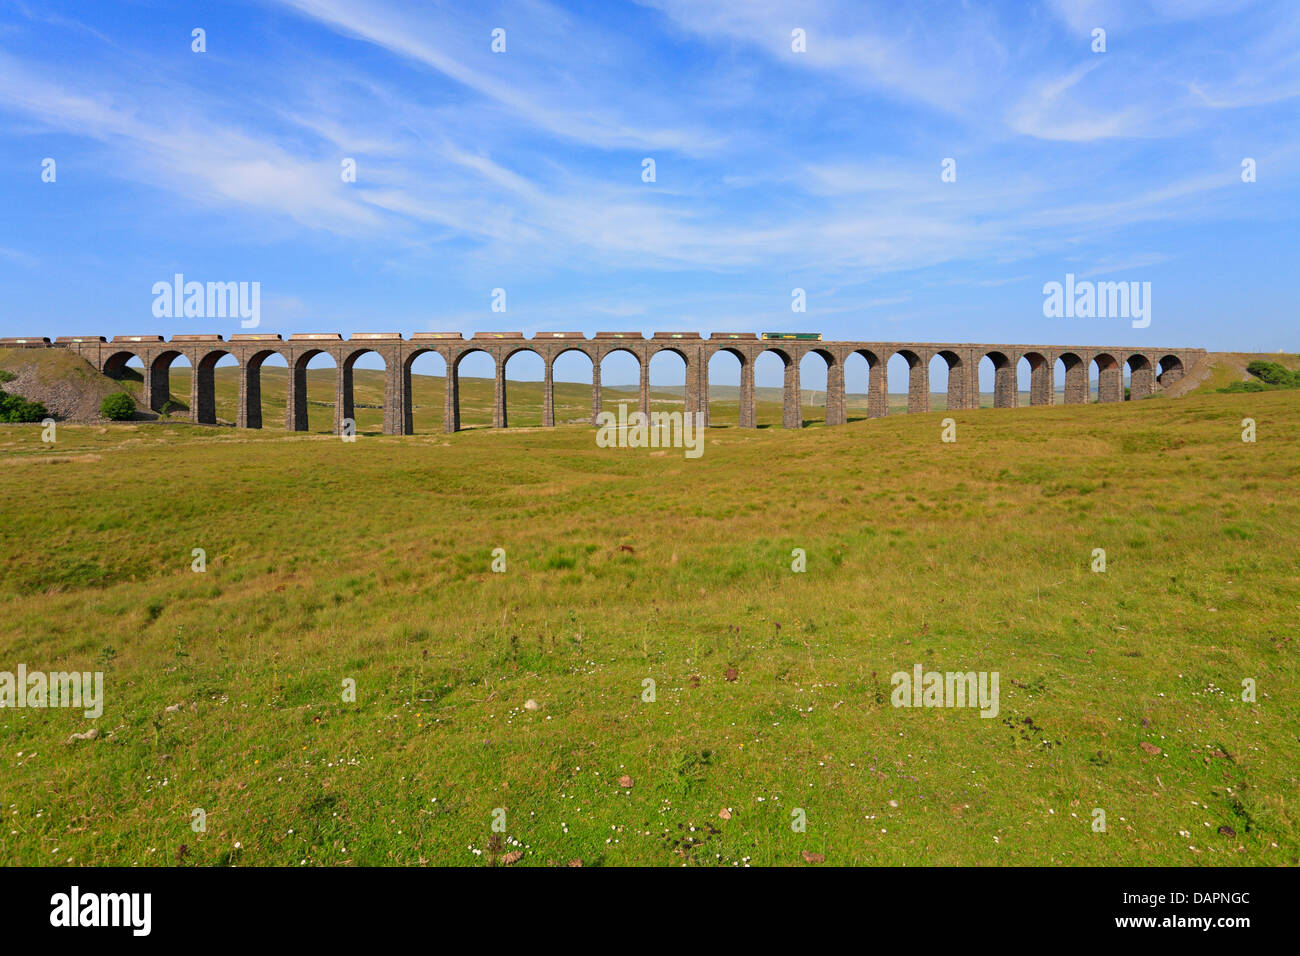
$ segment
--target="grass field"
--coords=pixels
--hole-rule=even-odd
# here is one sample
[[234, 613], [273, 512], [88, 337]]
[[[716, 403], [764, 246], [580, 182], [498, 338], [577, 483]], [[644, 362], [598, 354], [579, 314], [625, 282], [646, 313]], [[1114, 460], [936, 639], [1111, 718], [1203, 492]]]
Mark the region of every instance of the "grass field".
[[[518, 864], [802, 865], [811, 853], [831, 864], [1296, 864], [1300, 859], [1300, 708], [1295, 638], [1300, 602], [1300, 401], [1286, 392], [1159, 399], [1117, 405], [956, 412], [957, 442], [940, 442], [940, 413], [801, 430], [712, 428], [704, 455], [597, 448], [588, 426], [358, 438], [168, 424], [60, 427], [55, 445], [43, 444], [39, 425], [0, 429], [0, 670], [103, 670], [107, 704], [98, 722], [69, 710], [2, 710], [0, 858], [15, 864], [487, 864], [519, 849]], [[889, 675], [921, 663], [927, 670], [999, 672], [1001, 710], [893, 708]], [[586, 415], [587, 387], [566, 385], [562, 420]], [[312, 429], [328, 430], [329, 408], [312, 407]], [[1243, 417], [1258, 421], [1258, 442], [1241, 441]], [[1093, 548], [1106, 549], [1106, 573], [1090, 572]], [[206, 572], [192, 572], [192, 548], [206, 550]], [[491, 572], [493, 548], [505, 549], [506, 572]], [[791, 571], [794, 548], [806, 550], [807, 572]], [[1256, 702], [1240, 699], [1245, 678], [1258, 682]], [[206, 833], [190, 828], [194, 809], [206, 811]], [[343, 680], [355, 680], [356, 702], [343, 702]], [[98, 739], [68, 741], [93, 725]]]

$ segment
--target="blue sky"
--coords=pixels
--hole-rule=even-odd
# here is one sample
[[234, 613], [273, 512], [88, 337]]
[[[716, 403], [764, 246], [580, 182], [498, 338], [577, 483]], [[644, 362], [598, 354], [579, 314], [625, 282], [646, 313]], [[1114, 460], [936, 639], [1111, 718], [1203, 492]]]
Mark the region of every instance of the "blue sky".
[[[1217, 349], [1300, 350], [1296, 300], [1300, 118], [1300, 3], [1171, 0], [1023, 3], [524, 2], [436, 4], [351, 0], [168, 3], [0, 1], [0, 335], [239, 332], [238, 321], [154, 318], [152, 284], [181, 272], [190, 280], [261, 282], [263, 331], [295, 331], [808, 330], [843, 339], [1188, 345]], [[1042, 285], [1066, 277], [1151, 282], [1151, 326], [1135, 330], [1127, 319], [1045, 319]], [[791, 289], [806, 289], [807, 312], [791, 312]], [[492, 289], [506, 289], [506, 314], [491, 312]], [[193, 28], [206, 30], [206, 53], [191, 51]], [[56, 182], [41, 181], [43, 158], [56, 159]], [[357, 182], [341, 181], [343, 159], [356, 160]], [[1257, 182], [1241, 182], [1245, 157], [1256, 161]], [[941, 163], [956, 160], [956, 182], [941, 182]], [[793, 29], [806, 31], [806, 53], [791, 50]], [[506, 53], [490, 49], [496, 27], [506, 30]], [[656, 182], [642, 182], [643, 159], [655, 159]], [[1096, 27], [1106, 30], [1106, 53], [1091, 50]]]

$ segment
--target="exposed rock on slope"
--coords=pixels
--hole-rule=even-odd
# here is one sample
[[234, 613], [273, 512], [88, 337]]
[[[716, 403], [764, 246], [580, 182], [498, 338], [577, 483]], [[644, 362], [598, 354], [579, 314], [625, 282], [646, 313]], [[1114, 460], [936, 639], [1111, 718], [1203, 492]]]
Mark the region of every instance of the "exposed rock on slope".
[[1210, 352], [1187, 372], [1182, 379], [1165, 389], [1162, 394], [1172, 397], [1180, 397], [1196, 390], [1215, 391], [1238, 381], [1246, 381], [1254, 378], [1247, 371], [1248, 363], [1257, 360], [1275, 362], [1289, 369], [1300, 369], [1300, 356], [1289, 353], [1248, 353]]
[[7, 393], [19, 395], [28, 400], [42, 403], [56, 420], [76, 422], [101, 422], [100, 407], [104, 397], [112, 393], [126, 390], [122, 383], [106, 377], [78, 355], [62, 349], [0, 349], [0, 369], [13, 373], [16, 377], [2, 386]]

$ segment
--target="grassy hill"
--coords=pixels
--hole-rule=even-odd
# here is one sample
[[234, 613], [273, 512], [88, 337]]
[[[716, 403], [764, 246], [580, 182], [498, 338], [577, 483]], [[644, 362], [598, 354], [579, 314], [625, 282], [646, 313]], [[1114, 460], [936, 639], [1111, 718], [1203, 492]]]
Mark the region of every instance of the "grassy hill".
[[[105, 715], [94, 723], [69, 710], [3, 710], [6, 862], [21, 864], [487, 864], [494, 812], [502, 809], [519, 864], [798, 864], [807, 850], [834, 864], [1290, 864], [1300, 863], [1300, 700], [1294, 626], [1300, 603], [1300, 401], [1282, 392], [1085, 407], [957, 412], [958, 442], [940, 442], [939, 414], [899, 416], [832, 429], [711, 430], [705, 455], [596, 448], [590, 427], [358, 439], [174, 425], [64, 426], [52, 448], [33, 425], [0, 429], [0, 647], [5, 669], [104, 671]], [[1000, 713], [891, 707], [891, 673], [925, 669], [1000, 673]], [[1258, 443], [1240, 441], [1242, 418], [1257, 419]], [[1106, 573], [1090, 572], [1094, 548], [1107, 551]], [[1241, 700], [1242, 680], [1258, 682], [1258, 701]], [[794, 548], [807, 552], [806, 573], [790, 570]], [[190, 830], [193, 809], [206, 811], [207, 832]], [[491, 572], [493, 549], [505, 549], [506, 572]], [[206, 572], [192, 571], [193, 548], [206, 551]], [[806, 833], [790, 829], [795, 808], [807, 814]], [[1106, 811], [1107, 831], [1093, 832], [1094, 809]], [[356, 702], [342, 700], [344, 680], [356, 681]], [[99, 739], [69, 740], [92, 725]]]

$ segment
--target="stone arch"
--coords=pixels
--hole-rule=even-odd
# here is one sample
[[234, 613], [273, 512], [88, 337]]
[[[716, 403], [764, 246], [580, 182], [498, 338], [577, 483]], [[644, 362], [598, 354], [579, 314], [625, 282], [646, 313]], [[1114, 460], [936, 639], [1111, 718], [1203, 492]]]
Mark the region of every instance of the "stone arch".
[[255, 350], [249, 354], [241, 366], [240, 381], [239, 417], [238, 421], [239, 427], [259, 429], [263, 427], [263, 417], [261, 395], [262, 370], [267, 360], [278, 356], [283, 358], [283, 352], [277, 348]]
[[651, 345], [648, 351], [649, 360], [653, 360], [654, 357], [665, 352], [671, 352], [677, 355], [682, 359], [684, 364], [689, 367], [691, 362], [689, 353], [674, 345]]
[[1093, 358], [1092, 364], [1096, 366], [1098, 377], [1098, 386], [1096, 400], [1100, 403], [1119, 402], [1123, 400], [1123, 370], [1121, 364], [1113, 354], [1106, 352], [1099, 352]]
[[1125, 363], [1129, 374], [1130, 382], [1126, 400], [1136, 400], [1146, 398], [1153, 394], [1155, 383], [1154, 370], [1151, 360], [1146, 355], [1139, 353], [1134, 353], [1129, 355]]
[[286, 397], [286, 431], [308, 431], [310, 427], [310, 410], [308, 369], [311, 362], [322, 355], [327, 356], [336, 370], [331, 402], [325, 403], [332, 406], [331, 414], [334, 434], [341, 433], [344, 418], [354, 420], [351, 367], [357, 356], [367, 350], [357, 350], [347, 361], [347, 388], [342, 388], [343, 365], [338, 348], [309, 347], [295, 353], [291, 351], [292, 360]]
[[[694, 371], [690, 355], [678, 347], [670, 345], [651, 345], [647, 352], [647, 381], [651, 389], [659, 389], [660, 395], [657, 401], [662, 402], [667, 401], [671, 406], [667, 411], [680, 411], [684, 413], [694, 410], [695, 398], [693, 377]], [[681, 382], [680, 387], [675, 381], [666, 386], [661, 380], [658, 384], [654, 381], [656, 368], [660, 371], [660, 378], [665, 368], [665, 361], [655, 362], [656, 358], [667, 353], [673, 354], [681, 360], [680, 372]], [[676, 399], [664, 399], [663, 392], [668, 389], [675, 390], [681, 388], [681, 405], [678, 409]], [[676, 379], [678, 366], [674, 363], [672, 367]], [[647, 412], [652, 411], [654, 402], [645, 408]]]
[[[801, 427], [803, 425], [804, 377], [804, 365], [811, 356], [816, 355], [824, 361], [825, 385], [822, 403], [825, 409], [823, 418], [826, 425], [842, 424], [846, 421], [844, 387], [844, 368], [834, 353], [823, 348], [813, 347], [805, 350], [798, 360], [800, 380], [800, 389], [798, 397]], [[816, 367], [816, 377], [812, 379], [808, 397], [809, 404], [814, 407], [818, 402], [817, 385], [821, 384], [822, 367]]]
[[[568, 422], [587, 419], [587, 415], [574, 408], [572, 400], [566, 397], [559, 403], [558, 410], [555, 395], [556, 376], [562, 358], [574, 354], [584, 356], [590, 362], [592, 391], [589, 409], [591, 424], [596, 424], [596, 417], [600, 410], [598, 403], [599, 380], [597, 363], [589, 350], [578, 343], [563, 346], [552, 352], [546, 360], [544, 386], [543, 425], [552, 426], [559, 420]], [[558, 378], [561, 384], [580, 381], [572, 378]]]
[[[404, 371], [411, 373], [413, 369], [415, 361], [427, 355], [435, 355], [443, 360], [444, 368], [446, 365], [446, 357], [441, 350], [435, 347], [415, 347], [405, 355], [403, 361]], [[358, 355], [362, 350], [358, 350]]]
[[[497, 377], [498, 400], [501, 406], [500, 427], [506, 427], [511, 419], [524, 425], [543, 424], [545, 419], [547, 359], [541, 351], [529, 345], [521, 345], [505, 350], [500, 359], [501, 374]], [[527, 362], [531, 365], [534, 359], [540, 366], [541, 380], [515, 377], [512, 384], [508, 378], [511, 361], [525, 355], [533, 356]], [[512, 415], [509, 409], [512, 395], [515, 407]], [[521, 368], [517, 360], [513, 369], [518, 373]]]
[[734, 357], [738, 364], [738, 383], [736, 387], [737, 405], [736, 423], [738, 427], [755, 427], [754, 412], [754, 389], [753, 366], [745, 352], [738, 348], [727, 346], [722, 346], [704, 354], [703, 364], [707, 372], [701, 404], [705, 413], [705, 423], [710, 425], [713, 414], [710, 391], [712, 387], [714, 361], [724, 353]]
[[1185, 373], [1184, 363], [1179, 355], [1168, 353], [1161, 357], [1158, 364], [1159, 370], [1155, 380], [1162, 387], [1167, 387], [1182, 378]]
[[[1029, 395], [1029, 403], [1031, 407], [1052, 405], [1054, 401], [1053, 367], [1051, 362], [1042, 352], [1029, 351], [1022, 354], [1017, 364], [1017, 391], [1027, 391]], [[1026, 382], [1020, 369], [1026, 367], [1029, 374]]]
[[791, 353], [786, 349], [776, 345], [765, 345], [759, 349], [759, 358], [763, 354], [772, 353], [778, 356], [787, 367], [793, 361]]
[[[888, 415], [888, 359], [870, 348], [860, 348], [849, 352], [844, 362], [845, 389], [848, 393], [850, 375], [855, 365], [855, 358], [860, 357], [865, 361], [867, 368], [867, 377], [865, 393], [866, 403], [866, 414], [868, 418], [882, 417]], [[846, 422], [848, 417], [848, 397], [846, 393], [845, 406], [845, 416]]]
[[237, 360], [233, 353], [224, 348], [217, 348], [198, 354], [196, 363], [193, 369], [191, 387], [191, 405], [195, 422], [202, 424], [217, 424], [217, 412], [215, 377], [215, 370], [219, 362], [224, 358], [229, 357]]
[[1060, 353], [1057, 362], [1063, 369], [1064, 404], [1083, 404], [1087, 402], [1088, 394], [1088, 365], [1077, 353], [1068, 351]]
[[[766, 355], [773, 355], [782, 361], [782, 390], [781, 425], [786, 428], [801, 428], [801, 409], [799, 403], [800, 378], [799, 373], [799, 364], [795, 361], [791, 352], [786, 349], [776, 345], [764, 343], [755, 354], [754, 365], [756, 377], [762, 370], [761, 363]], [[756, 420], [758, 404], [756, 400]]]
[[895, 350], [886, 361], [886, 365], [896, 357], [900, 357], [906, 362], [908, 370], [908, 390], [907, 413], [921, 413], [928, 412], [930, 391], [929, 376], [929, 364], [918, 351], [903, 348]]
[[[108, 356], [100, 370], [115, 381], [127, 382], [127, 387], [139, 404], [147, 408], [153, 406], [149, 399], [149, 365], [144, 355], [129, 349], [123, 349]], [[139, 381], [139, 392], [135, 393], [135, 383]], [[129, 365], [132, 361], [139, 365]]]
[[[481, 354], [487, 356], [492, 365], [494, 381], [503, 383], [503, 365], [492, 351], [480, 346], [471, 345], [455, 352], [448, 364], [449, 387], [451, 394], [450, 407], [446, 413], [451, 425], [444, 423], [444, 430], [459, 431], [462, 427], [460, 382], [461, 366], [465, 359], [472, 355]], [[495, 394], [491, 407], [491, 424], [496, 427], [505, 427], [499, 420], [499, 414], [504, 411], [503, 402], [496, 401]]]
[[[130, 350], [121, 350], [111, 354], [103, 361], [102, 370], [103, 374], [116, 380], [134, 380], [134, 376], [138, 374], [142, 383], [144, 379], [144, 373], [145, 363], [138, 352]], [[128, 368], [128, 362], [133, 359], [140, 363], [142, 371], [137, 374]]]
[[178, 349], [165, 349], [155, 354], [149, 364], [144, 396], [146, 405], [154, 412], [162, 412], [172, 400], [170, 392], [170, 370], [173, 362], [184, 355]]
[[475, 345], [471, 345], [456, 352], [451, 362], [451, 367], [454, 371], [459, 372], [462, 362], [467, 358], [471, 356], [480, 354], [486, 356], [494, 369], [500, 364], [495, 354], [487, 348]]
[[503, 365], [507, 364], [512, 358], [521, 353], [531, 353], [544, 362], [545, 358], [542, 352], [532, 345], [521, 345], [509, 349], [504, 355], [501, 360]]
[[[447, 357], [443, 349], [435, 347], [414, 347], [402, 360], [401, 376], [407, 397], [406, 412], [411, 435], [417, 433], [415, 426], [417, 417], [421, 425], [420, 433], [425, 433], [426, 418], [431, 432], [448, 431], [447, 424], [451, 402], [451, 379]], [[415, 363], [430, 355], [441, 362], [441, 376], [430, 372], [415, 372]], [[431, 393], [426, 384], [422, 381], [418, 396], [414, 385], [417, 378], [443, 378], [440, 394]]]
[[587, 358], [590, 362], [594, 363], [595, 359], [591, 351], [583, 346], [574, 344], [565, 346], [561, 348], [553, 354], [552, 359], [553, 363], [563, 356], [572, 353], [580, 354]]
[[999, 350], [985, 351], [980, 360], [981, 365], [986, 358], [993, 366], [993, 408], [1013, 408], [1018, 406], [1018, 393], [1016, 377], [1016, 367], [1007, 353]]
[[966, 409], [967, 376], [969, 370], [960, 354], [947, 348], [936, 351], [931, 357], [931, 366], [936, 358], [943, 359], [947, 370], [946, 407], [949, 411]]
[[[594, 373], [603, 381], [606, 375], [603, 364], [612, 356], [629, 355], [635, 363], [638, 386], [636, 410], [648, 410], [649, 392], [649, 373], [648, 362], [643, 353], [625, 345], [615, 345], [598, 349], [593, 364], [600, 370]], [[602, 406], [599, 410], [609, 411], [614, 414], [618, 415], [618, 406], [630, 404], [625, 391], [620, 390], [611, 396], [601, 395]], [[595, 405], [595, 396], [593, 396], [593, 410]], [[613, 407], [606, 408], [605, 404]]]

